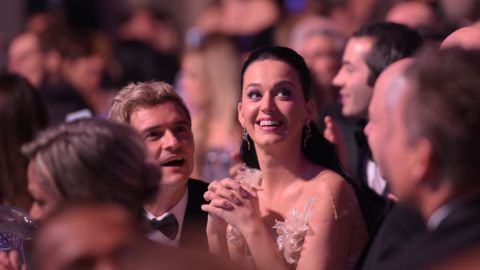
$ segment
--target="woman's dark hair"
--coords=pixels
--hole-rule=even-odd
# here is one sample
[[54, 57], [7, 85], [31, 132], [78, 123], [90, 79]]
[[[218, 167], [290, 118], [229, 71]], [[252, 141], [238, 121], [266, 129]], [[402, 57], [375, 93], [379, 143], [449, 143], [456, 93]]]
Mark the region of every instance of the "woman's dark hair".
[[23, 144], [33, 139], [35, 134], [46, 127], [48, 122], [44, 105], [38, 92], [27, 80], [17, 75], [9, 74], [2, 74], [0, 77], [0, 203], [29, 209], [31, 200], [27, 190], [27, 178], [26, 173], [28, 161], [21, 153], [20, 149]]
[[[311, 100], [311, 77], [310, 72], [303, 58], [292, 49], [284, 47], [268, 46], [270, 47], [264, 47], [252, 52], [244, 64], [241, 71], [241, 88], [243, 92], [243, 78], [246, 70], [253, 62], [270, 59], [281, 61], [292, 67], [297, 73], [299, 77], [305, 101]], [[305, 132], [306, 128], [303, 129], [301, 142], [302, 152], [308, 160], [332, 170], [344, 176], [345, 175], [342, 168], [334, 145], [327, 141], [316, 127], [311, 120], [309, 127], [312, 135], [307, 141], [305, 145], [303, 143], [305, 136]], [[254, 168], [259, 168], [258, 159], [255, 150], [254, 143], [248, 135], [250, 150], [245, 140], [242, 142], [240, 154], [243, 161], [248, 166]]]
[[299, 76], [305, 100], [309, 100], [311, 96], [311, 76], [308, 68], [303, 58], [293, 50], [286, 47], [268, 46], [256, 50], [252, 52], [243, 65], [241, 71], [241, 80], [240, 84], [243, 91], [243, 79], [246, 69], [253, 63], [257, 61], [270, 59], [274, 60], [278, 60], [283, 62], [289, 65], [294, 68], [297, 72]]

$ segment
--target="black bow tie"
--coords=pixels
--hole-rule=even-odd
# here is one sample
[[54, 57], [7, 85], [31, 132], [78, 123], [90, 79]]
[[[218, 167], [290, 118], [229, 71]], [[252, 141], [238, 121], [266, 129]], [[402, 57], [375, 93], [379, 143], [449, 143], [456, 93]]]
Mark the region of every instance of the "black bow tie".
[[169, 213], [166, 217], [160, 220], [155, 219], [151, 219], [151, 223], [154, 228], [159, 231], [171, 240], [173, 241], [176, 237], [178, 231], [179, 225], [177, 220], [173, 214]]

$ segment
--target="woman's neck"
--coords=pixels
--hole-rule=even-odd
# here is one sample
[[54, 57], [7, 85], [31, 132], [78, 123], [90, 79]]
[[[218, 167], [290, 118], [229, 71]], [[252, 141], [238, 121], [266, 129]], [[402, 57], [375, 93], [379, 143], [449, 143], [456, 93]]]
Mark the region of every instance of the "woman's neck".
[[302, 172], [309, 162], [306, 159], [299, 148], [295, 151], [288, 149], [289, 151], [271, 151], [260, 149], [256, 146], [258, 159], [262, 174], [262, 188], [272, 195], [277, 194], [294, 182], [301, 178]]

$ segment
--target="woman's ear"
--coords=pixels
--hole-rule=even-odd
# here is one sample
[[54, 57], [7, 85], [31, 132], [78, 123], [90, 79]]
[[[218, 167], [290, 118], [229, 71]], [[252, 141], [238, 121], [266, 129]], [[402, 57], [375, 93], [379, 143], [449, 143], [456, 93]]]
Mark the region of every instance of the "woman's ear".
[[238, 115], [238, 119], [242, 127], [245, 127], [244, 122], [242, 111], [242, 104], [240, 101], [237, 106]]
[[317, 112], [316, 107], [312, 99], [311, 99], [307, 101], [305, 105], [306, 115], [305, 123], [308, 123], [314, 120], [315, 120], [316, 116], [317, 116]]

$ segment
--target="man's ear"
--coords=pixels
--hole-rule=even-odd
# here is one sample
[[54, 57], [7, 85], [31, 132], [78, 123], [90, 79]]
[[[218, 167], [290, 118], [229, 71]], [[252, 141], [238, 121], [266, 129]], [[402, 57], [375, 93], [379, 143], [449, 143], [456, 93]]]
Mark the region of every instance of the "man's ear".
[[243, 116], [242, 113], [242, 104], [240, 101], [237, 106], [238, 121], [239, 121], [242, 127], [245, 127], [244, 122]]
[[433, 179], [434, 166], [434, 162], [433, 151], [431, 143], [425, 138], [422, 138], [417, 141], [413, 147], [415, 152], [414, 155], [414, 159], [412, 163], [412, 168], [411, 170], [413, 178], [420, 182], [424, 182]]

